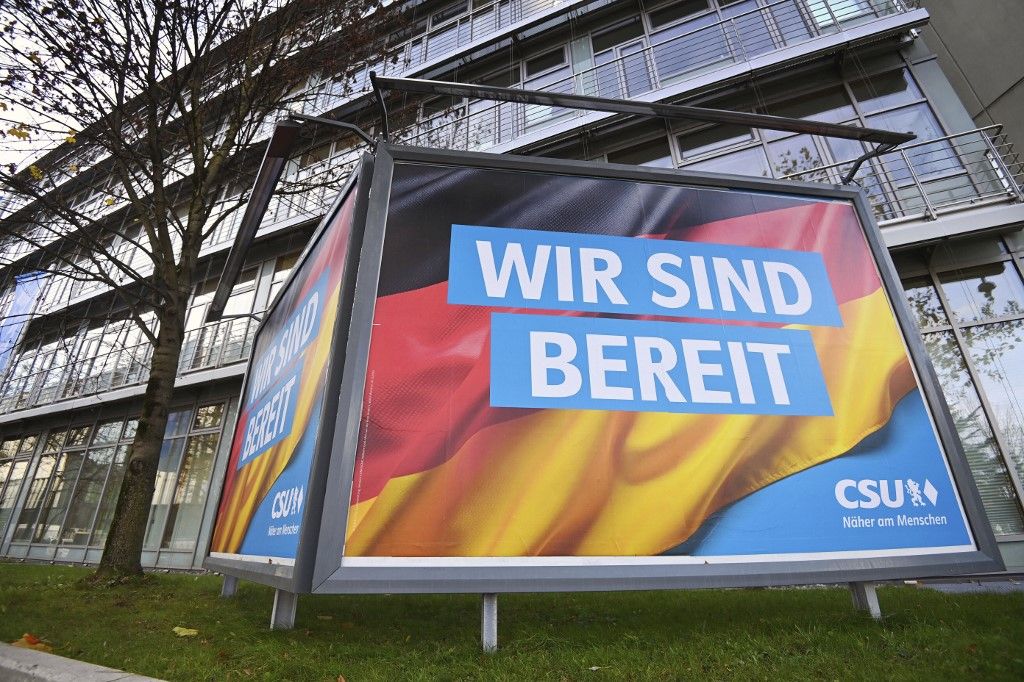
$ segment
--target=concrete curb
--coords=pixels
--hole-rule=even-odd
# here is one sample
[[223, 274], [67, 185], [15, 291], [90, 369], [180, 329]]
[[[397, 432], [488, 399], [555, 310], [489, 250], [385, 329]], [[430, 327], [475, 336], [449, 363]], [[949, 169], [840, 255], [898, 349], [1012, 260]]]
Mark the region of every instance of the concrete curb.
[[161, 682], [153, 678], [141, 676], [114, 669], [83, 662], [43, 652], [0, 644], [0, 679], [7, 682]]

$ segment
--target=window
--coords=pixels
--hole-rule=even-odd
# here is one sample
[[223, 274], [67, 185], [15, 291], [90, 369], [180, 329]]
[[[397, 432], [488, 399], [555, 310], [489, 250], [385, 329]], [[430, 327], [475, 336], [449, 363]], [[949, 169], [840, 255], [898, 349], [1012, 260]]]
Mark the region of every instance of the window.
[[593, 52], [596, 54], [634, 40], [642, 36], [644, 32], [642, 24], [639, 18], [634, 18], [627, 22], [606, 30], [596, 33], [592, 37]]
[[[552, 92], [571, 93], [574, 89], [571, 67], [566, 62], [565, 49], [561, 47], [527, 60], [524, 67], [528, 80], [524, 80], [524, 89], [545, 90]], [[526, 129], [547, 124], [554, 119], [569, 113], [568, 109], [530, 104], [523, 108], [524, 125]]]
[[529, 78], [566, 64], [565, 51], [563, 47], [549, 51], [525, 61], [525, 75]]
[[269, 299], [271, 304], [275, 301], [278, 293], [283, 286], [297, 261], [299, 254], [297, 252], [289, 255], [278, 257], [275, 263], [270, 290]]
[[993, 529], [997, 535], [1024, 534], [1024, 523], [1020, 502], [1022, 492], [1011, 473], [1016, 472], [1018, 482], [1024, 475], [1024, 304], [1023, 249], [1014, 241], [989, 238], [941, 244], [928, 250], [897, 254], [899, 267], [905, 273], [904, 286], [909, 304], [917, 319]]
[[609, 152], [607, 158], [609, 162], [667, 168], [672, 168], [674, 165], [667, 139], [663, 137], [640, 143], [619, 151]]
[[468, 11], [468, 1], [462, 0], [432, 14], [430, 20], [430, 27], [434, 28], [453, 18], [460, 16]]
[[[841, 123], [857, 117], [856, 113], [844, 90], [839, 87], [835, 87], [799, 96], [767, 107], [767, 112], [773, 115], [811, 120], [834, 123]], [[774, 131], [765, 129], [764, 133], [765, 139], [776, 139], [790, 134], [782, 131]]]
[[219, 443], [225, 408], [223, 402], [202, 406], [195, 410], [188, 409], [171, 412], [161, 454], [156, 486], [144, 546], [148, 548], [193, 551], [199, 534], [199, 528], [209, 492], [212, 469]]
[[709, 0], [683, 0], [683, 1], [658, 8], [650, 11], [648, 14], [651, 26], [656, 29], [684, 18], [690, 17], [710, 10]]
[[687, 168], [696, 170], [743, 175], [750, 175], [764, 177], [772, 177], [763, 148], [757, 146], [689, 164]]
[[663, 85], [678, 79], [685, 75], [711, 69], [733, 57], [725, 31], [717, 13], [699, 13], [686, 16], [684, 21], [656, 29], [650, 36], [655, 67]]
[[252, 319], [244, 316], [253, 313], [258, 279], [259, 267], [251, 267], [242, 272], [229, 297], [224, 310], [224, 319], [215, 323], [205, 323], [206, 314], [219, 280], [212, 279], [199, 286], [187, 313], [185, 327], [186, 331], [178, 369], [183, 371], [214, 366], [240, 359], [247, 354], [254, 326]]
[[834, 26], [859, 17], [870, 11], [871, 7], [866, 0], [817, 0], [809, 5], [811, 14], [816, 24], [822, 28]]
[[[937, 120], [926, 103], [920, 103], [874, 115], [867, 116], [867, 126], [893, 131], [902, 132], [908, 131], [917, 135], [918, 140], [906, 147], [904, 153], [909, 160], [919, 178], [937, 174], [944, 174], [957, 171], [963, 168], [949, 143], [943, 140], [928, 144], [919, 144], [919, 142], [943, 137], [944, 134]], [[902, 159], [902, 155], [887, 155], [886, 160], [886, 167], [893, 182], [898, 186], [903, 186], [914, 182], [914, 177]]]
[[923, 96], [907, 69], [894, 71], [851, 82], [851, 89], [856, 99], [864, 112], [868, 113], [922, 100]]
[[695, 132], [679, 136], [678, 140], [682, 156], [686, 159], [695, 158], [714, 151], [739, 145], [754, 140], [754, 134], [750, 128], [737, 125], [724, 124], [711, 127]]
[[[768, 155], [775, 177], [782, 177], [795, 174], [804, 174], [825, 164], [812, 136], [808, 135], [799, 135], [774, 142], [768, 144]], [[803, 175], [801, 179], [806, 180], [819, 179], [814, 176]]]
[[[115, 460], [122, 464], [129, 444], [134, 435], [134, 420], [130, 420], [131, 428], [126, 428], [126, 419], [103, 420], [97, 425], [89, 448], [84, 454], [76, 486], [72, 495], [60, 537], [61, 545], [88, 545], [91, 537], [95, 540], [93, 528], [106, 486], [111, 487], [110, 498], [116, 499], [124, 469], [111, 470]], [[97, 528], [105, 538], [106, 524], [101, 528], [97, 522]], [[100, 519], [102, 523], [109, 524], [109, 519]]]
[[8, 439], [0, 442], [0, 541], [2, 541], [19, 495], [31, 458], [38, 440], [38, 436], [25, 436], [27, 437]]

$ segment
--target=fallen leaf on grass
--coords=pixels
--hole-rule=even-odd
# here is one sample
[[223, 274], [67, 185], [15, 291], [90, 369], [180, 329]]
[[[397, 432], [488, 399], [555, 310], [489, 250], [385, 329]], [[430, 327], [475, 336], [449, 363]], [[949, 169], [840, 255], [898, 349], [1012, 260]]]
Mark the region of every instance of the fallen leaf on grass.
[[317, 615], [317, 618], [321, 620], [332, 620], [333, 617], [330, 615]]
[[177, 626], [172, 629], [172, 630], [177, 636], [182, 637], [194, 637], [198, 635], [198, 631], [199, 630]]
[[603, 666], [592, 666], [588, 668], [591, 671], [596, 671], [606, 668]]
[[52, 653], [52, 647], [44, 643], [37, 637], [29, 633], [25, 633], [21, 638], [11, 643], [12, 646], [29, 649]]

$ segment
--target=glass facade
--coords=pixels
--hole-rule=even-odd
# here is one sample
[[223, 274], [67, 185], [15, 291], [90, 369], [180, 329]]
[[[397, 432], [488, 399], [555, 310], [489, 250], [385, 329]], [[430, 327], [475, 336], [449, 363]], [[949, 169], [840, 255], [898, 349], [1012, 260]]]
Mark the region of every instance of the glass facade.
[[[0, 527], [5, 555], [82, 561], [98, 559], [109, 529], [125, 469], [126, 459], [137, 428], [137, 419], [131, 416], [99, 419], [92, 422], [50, 429], [42, 434], [0, 441]], [[203, 402], [173, 410], [169, 416], [144, 547], [151, 551], [154, 565], [191, 566], [196, 559], [202, 521], [207, 511], [215, 461], [223, 445], [222, 436], [228, 415], [228, 400]], [[164, 555], [173, 555], [170, 561], [160, 562]]]
[[915, 316], [938, 376], [994, 531], [1001, 536], [1012, 536], [1024, 533], [1021, 503], [1024, 474], [1024, 277], [1024, 246], [1019, 238], [990, 237], [981, 239], [949, 241], [894, 255], [910, 307]]

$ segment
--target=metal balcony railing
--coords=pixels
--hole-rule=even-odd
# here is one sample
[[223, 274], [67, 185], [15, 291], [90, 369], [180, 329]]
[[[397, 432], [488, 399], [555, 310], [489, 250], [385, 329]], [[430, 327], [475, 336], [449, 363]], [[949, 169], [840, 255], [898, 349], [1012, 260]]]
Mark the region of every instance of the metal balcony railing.
[[385, 75], [399, 75], [426, 63], [450, 54], [460, 48], [492, 35], [523, 20], [569, 2], [571, 0], [496, 0], [488, 4], [476, 6], [468, 13], [428, 27], [426, 31], [414, 36], [399, 46], [396, 61], [384, 65], [379, 71]]
[[[898, 150], [876, 157], [858, 171], [855, 180], [865, 191], [880, 222], [936, 217], [943, 213], [988, 202], [1024, 201], [1024, 164], [999, 125], [995, 125], [906, 145]], [[852, 160], [787, 174], [786, 179], [837, 183], [850, 167]]]
[[[751, 3], [737, 4], [723, 10], [721, 16], [713, 13], [703, 14], [594, 54], [594, 65], [584, 70], [562, 74], [569, 66], [546, 77], [531, 79], [524, 87], [530, 89], [614, 98], [635, 98], [764, 55], [913, 9], [917, 2], [889, 0], [781, 0], [748, 10]], [[585, 111], [517, 103], [495, 103], [470, 100], [467, 105], [456, 106], [398, 134], [408, 143], [456, 149], [482, 150], [501, 145], [554, 124], [589, 115]]]
[[[146, 383], [152, 358], [152, 346], [147, 342], [128, 346], [115, 346], [99, 353], [86, 353], [80, 348], [69, 353], [62, 351], [38, 352], [30, 363], [16, 361], [0, 387], [0, 413], [6, 413]], [[252, 318], [235, 318], [214, 323], [186, 332], [178, 367], [178, 375], [224, 366], [246, 360], [249, 355], [258, 321]]]
[[[736, 4], [722, 10], [723, 19], [717, 13], [707, 13], [659, 30], [626, 45], [596, 53], [594, 67], [564, 76], [530, 81], [529, 88], [619, 98], [634, 97], [736, 63], [917, 7], [917, 0], [779, 0], [749, 10], [750, 2]], [[512, 103], [475, 102], [436, 115], [400, 131], [398, 136], [412, 144], [481, 151], [586, 112]], [[499, 0], [435, 26], [402, 44], [398, 61], [379, 67], [385, 75], [399, 75], [517, 22], [567, 2], [563, 0]], [[321, 214], [331, 201], [321, 186], [305, 193], [274, 196], [262, 223], [268, 225], [300, 216], [309, 217]], [[207, 248], [233, 240], [242, 212], [236, 210], [203, 244]], [[336, 158], [312, 168], [299, 171], [299, 178], [332, 172], [332, 166], [354, 162], [355, 154], [341, 162]], [[318, 100], [317, 114], [334, 105]], [[334, 106], [345, 99], [339, 90]], [[355, 90], [366, 85], [361, 76]]]

